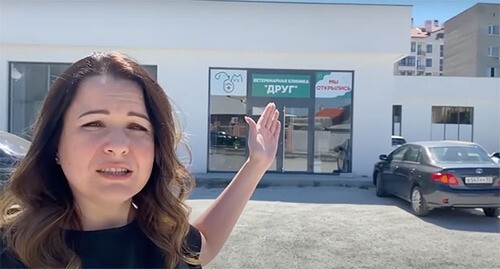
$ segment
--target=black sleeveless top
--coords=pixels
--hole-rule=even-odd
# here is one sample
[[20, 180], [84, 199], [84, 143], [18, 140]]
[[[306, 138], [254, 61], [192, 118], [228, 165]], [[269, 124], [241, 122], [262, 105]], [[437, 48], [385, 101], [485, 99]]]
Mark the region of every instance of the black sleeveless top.
[[[92, 231], [66, 231], [66, 242], [69, 248], [73, 250], [80, 258], [82, 262], [82, 268], [165, 268], [165, 256], [162, 252], [142, 231], [138, 224], [134, 221], [122, 227]], [[2, 244], [0, 251], [0, 268], [27, 268], [23, 264], [18, 261]], [[201, 236], [198, 230], [191, 225], [186, 239], [188, 246], [192, 251], [199, 252], [201, 249]], [[188, 264], [181, 262], [176, 268], [201, 269], [201, 266]]]

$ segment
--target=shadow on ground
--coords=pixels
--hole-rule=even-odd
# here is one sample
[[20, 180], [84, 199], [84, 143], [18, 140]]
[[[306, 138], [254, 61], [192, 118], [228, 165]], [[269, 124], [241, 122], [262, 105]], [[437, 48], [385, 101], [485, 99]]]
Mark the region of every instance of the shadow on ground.
[[500, 233], [500, 218], [486, 217], [480, 209], [450, 209], [445, 208], [441, 209], [435, 209], [430, 212], [428, 216], [420, 218], [424, 221], [441, 227], [446, 229], [453, 230], [468, 231], [477, 232]]
[[[404, 211], [413, 216], [409, 203], [398, 198], [394, 197], [381, 198], [376, 196], [374, 188], [358, 187], [339, 187], [331, 186], [309, 187], [284, 187], [278, 187], [258, 188], [254, 193], [250, 200], [254, 201], [296, 203], [300, 203], [350, 205], [358, 205], [391, 206], [396, 207]], [[439, 226], [445, 229], [465, 231], [496, 233], [500, 233], [500, 218], [485, 217], [480, 209], [435, 209], [430, 212], [428, 216], [424, 217], [414, 217], [434, 225]], [[223, 188], [213, 188], [197, 187], [190, 196], [189, 200], [206, 199], [214, 199], [222, 192]]]

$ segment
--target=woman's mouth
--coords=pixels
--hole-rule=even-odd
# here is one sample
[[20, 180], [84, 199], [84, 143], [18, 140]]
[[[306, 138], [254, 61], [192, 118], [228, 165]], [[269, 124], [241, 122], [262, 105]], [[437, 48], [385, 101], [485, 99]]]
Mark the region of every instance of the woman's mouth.
[[105, 169], [100, 169], [96, 171], [99, 173], [100, 173], [108, 175], [114, 175], [118, 176], [122, 175], [126, 175], [133, 172], [125, 168], [103, 168]]

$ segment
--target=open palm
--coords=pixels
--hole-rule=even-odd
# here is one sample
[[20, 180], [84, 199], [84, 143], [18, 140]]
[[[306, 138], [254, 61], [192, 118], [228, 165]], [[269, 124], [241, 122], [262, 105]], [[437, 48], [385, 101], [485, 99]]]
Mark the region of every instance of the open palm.
[[249, 159], [266, 164], [268, 168], [272, 163], [276, 154], [279, 136], [281, 128], [281, 124], [279, 120], [279, 113], [274, 103], [269, 103], [265, 108], [257, 123], [252, 119], [248, 117], [244, 117], [249, 126], [248, 145], [250, 154]]

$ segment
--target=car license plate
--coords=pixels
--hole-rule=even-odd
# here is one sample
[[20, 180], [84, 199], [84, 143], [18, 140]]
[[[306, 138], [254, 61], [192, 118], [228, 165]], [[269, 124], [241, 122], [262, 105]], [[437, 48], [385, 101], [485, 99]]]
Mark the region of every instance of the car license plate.
[[493, 183], [493, 177], [465, 177], [465, 183], [468, 184], [489, 184]]

